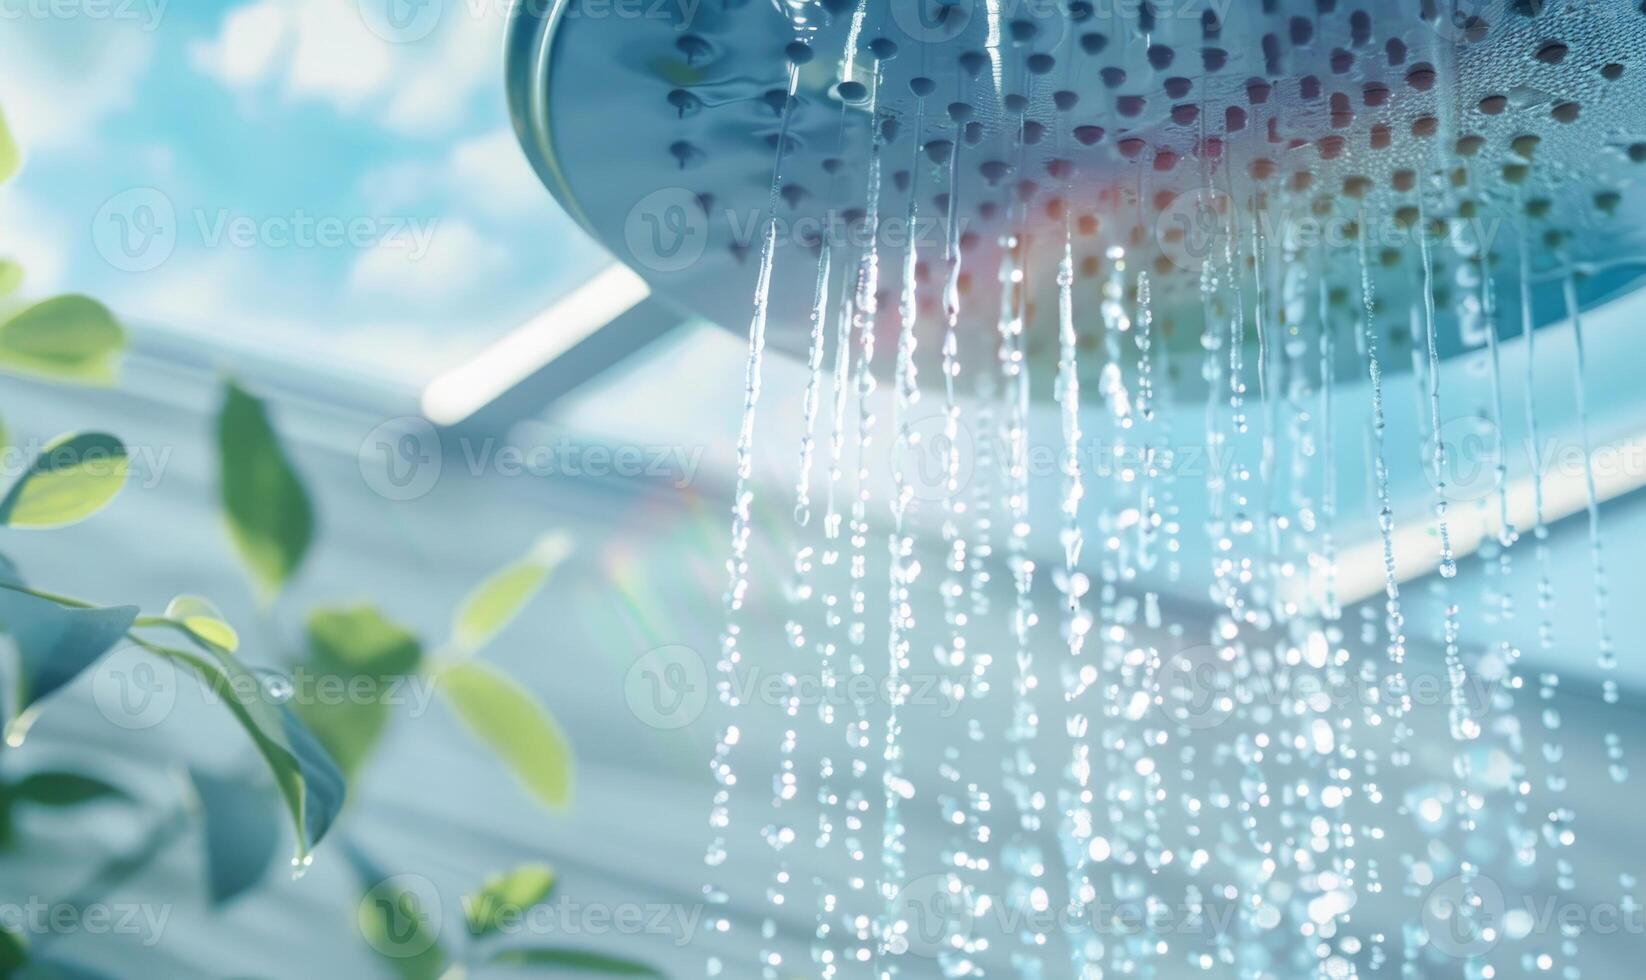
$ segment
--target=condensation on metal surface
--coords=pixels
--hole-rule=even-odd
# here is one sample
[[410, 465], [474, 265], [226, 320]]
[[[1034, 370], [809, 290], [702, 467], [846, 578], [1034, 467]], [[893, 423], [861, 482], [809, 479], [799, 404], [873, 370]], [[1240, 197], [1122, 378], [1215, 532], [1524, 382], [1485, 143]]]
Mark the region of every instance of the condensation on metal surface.
[[[839, 2], [779, 9], [771, 4], [658, 0], [620, 15], [616, 4], [522, 4], [511, 35], [510, 93], [526, 150], [563, 203], [667, 298], [732, 328], [742, 325], [779, 127], [788, 43], [807, 40], [816, 56], [802, 69], [784, 170], [771, 342], [778, 350], [803, 351], [818, 236], [850, 245], [860, 231], [871, 120], [842, 90], [861, 99], [878, 59], [881, 75], [875, 119], [886, 145], [882, 215], [904, 215], [908, 187], [924, 198], [911, 234], [923, 252], [922, 276], [940, 275], [947, 194], [957, 194], [966, 253], [968, 309], [995, 310], [995, 251], [1015, 201], [1027, 207], [1032, 270], [1055, 268], [1064, 206], [1076, 215], [1076, 265], [1094, 269], [1108, 246], [1120, 244], [1152, 271], [1158, 317], [1172, 347], [1193, 347], [1199, 335], [1199, 259], [1222, 252], [1225, 222], [1205, 216], [1233, 205], [1246, 221], [1264, 221], [1271, 243], [1289, 232], [1341, 253], [1352, 268], [1360, 226], [1367, 226], [1385, 316], [1403, 321], [1416, 290], [1409, 241], [1420, 220], [1433, 227], [1440, 298], [1476, 250], [1447, 244], [1486, 240], [1496, 286], [1512, 296], [1518, 274], [1514, 239], [1532, 243], [1534, 277], [1570, 262], [1594, 270], [1582, 286], [1586, 303], [1631, 286], [1646, 250], [1638, 176], [1646, 162], [1646, 16], [1630, 4], [1471, 3], [1454, 18], [1390, 12], [1380, 3], [1096, 4], [1042, 0], [997, 4], [997, 45], [984, 1], [957, 3], [944, 18], [910, 0], [870, 5], [849, 77], [841, 58], [852, 10]], [[1056, 285], [1051, 275], [1031, 277], [1032, 317], [1055, 314]], [[1049, 367], [1057, 357], [1051, 331], [1033, 331], [1029, 356]], [[922, 111], [911, 81], [931, 80]], [[1352, 303], [1350, 281], [1332, 299]]]

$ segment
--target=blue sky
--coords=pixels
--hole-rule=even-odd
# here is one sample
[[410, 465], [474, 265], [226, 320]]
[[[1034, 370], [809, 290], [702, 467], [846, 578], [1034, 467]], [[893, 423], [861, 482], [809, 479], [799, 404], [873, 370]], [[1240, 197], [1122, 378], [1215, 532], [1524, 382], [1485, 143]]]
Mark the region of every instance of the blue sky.
[[411, 21], [387, 21], [382, 0], [77, 0], [67, 7], [40, 0], [14, 0], [0, 25], [0, 104], [26, 154], [24, 174], [0, 192], [0, 252], [26, 264], [28, 296], [75, 289], [101, 297], [136, 327], [184, 331], [216, 345], [333, 362], [336, 367], [416, 384], [528, 318], [609, 261], [555, 205], [533, 176], [510, 132], [500, 84], [505, 0], [423, 0]]

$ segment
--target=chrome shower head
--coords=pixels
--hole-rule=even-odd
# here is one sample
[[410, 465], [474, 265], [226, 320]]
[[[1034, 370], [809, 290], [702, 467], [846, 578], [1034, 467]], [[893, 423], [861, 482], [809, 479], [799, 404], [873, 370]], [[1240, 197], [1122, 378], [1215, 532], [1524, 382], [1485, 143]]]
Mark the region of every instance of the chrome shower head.
[[[794, 258], [824, 245], [857, 250], [871, 236], [888, 257], [919, 248], [922, 308], [940, 308], [951, 204], [964, 261], [962, 319], [993, 322], [999, 308], [999, 249], [1014, 234], [1025, 256], [1028, 315], [1056, 309], [1054, 271], [1068, 226], [1078, 266], [1096, 277], [1112, 247], [1152, 275], [1157, 323], [1173, 346], [1198, 349], [1204, 321], [1202, 277], [1247, 281], [1246, 304], [1267, 284], [1282, 304], [1286, 266], [1319, 268], [1324, 302], [1359, 311], [1362, 259], [1397, 341], [1418, 293], [1418, 238], [1427, 235], [1441, 316], [1479, 302], [1486, 283], [1511, 306], [1523, 266], [1536, 278], [1579, 267], [1585, 304], [1633, 286], [1646, 256], [1646, 205], [1637, 180], [1646, 160], [1646, 18], [1634, 3], [1543, 4], [1537, 0], [1434, 0], [1388, 5], [1348, 0], [1145, 0], [1113, 6], [1081, 0], [892, 0], [859, 6], [844, 0], [784, 4], [710, 0], [530, 0], [517, 6], [509, 37], [508, 89], [518, 134], [536, 170], [564, 206], [669, 301], [736, 330], [745, 327], [778, 140], [783, 139], [770, 342], [781, 350], [804, 351], [816, 264]], [[883, 172], [875, 233], [867, 232], [869, 162], [877, 147]], [[1483, 342], [1479, 323], [1441, 331], [1443, 353]], [[1055, 360], [1055, 337], [1031, 330], [1028, 357]], [[803, 61], [785, 124], [785, 84], [790, 60]], [[1533, 319], [1558, 317], [1559, 298], [1545, 290]], [[895, 335], [896, 317], [882, 314], [879, 329]]]

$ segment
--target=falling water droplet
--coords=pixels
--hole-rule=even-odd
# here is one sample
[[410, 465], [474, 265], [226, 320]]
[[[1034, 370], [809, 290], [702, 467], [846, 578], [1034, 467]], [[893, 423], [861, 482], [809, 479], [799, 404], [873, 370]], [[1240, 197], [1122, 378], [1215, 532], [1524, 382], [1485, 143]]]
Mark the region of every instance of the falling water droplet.
[[1423, 299], [1423, 316], [1428, 362], [1428, 397], [1433, 448], [1433, 470], [1436, 496], [1434, 508], [1440, 545], [1440, 574], [1446, 578], [1456, 577], [1457, 569], [1452, 547], [1447, 512], [1448, 506], [1446, 482], [1446, 450], [1440, 402], [1440, 368], [1435, 310], [1433, 261], [1430, 249], [1427, 223], [1423, 216], [1420, 194], [1418, 236], [1422, 265]]
[[[1360, 287], [1363, 304], [1362, 334], [1367, 368], [1371, 386], [1374, 475], [1385, 584], [1385, 626], [1388, 659], [1393, 666], [1390, 703], [1385, 707], [1391, 720], [1395, 721], [1397, 738], [1403, 726], [1398, 719], [1405, 714], [1408, 697], [1403, 668], [1405, 657], [1404, 619], [1401, 612], [1399, 588], [1394, 556], [1394, 518], [1385, 448], [1386, 430], [1382, 367], [1378, 352], [1375, 292], [1367, 250], [1366, 234], [1362, 233], [1359, 238]], [[1360, 227], [1367, 228], [1363, 213]]]
[[1324, 568], [1323, 615], [1329, 622], [1340, 619], [1342, 613], [1338, 597], [1338, 581], [1339, 571], [1336, 544], [1336, 530], [1338, 505], [1337, 446], [1335, 428], [1336, 351], [1329, 299], [1329, 287], [1326, 274], [1326, 258], [1321, 256], [1317, 288], [1319, 332], [1320, 370], [1321, 438], [1322, 442], [1321, 557]]
[[827, 313], [827, 297], [830, 280], [832, 248], [826, 240], [821, 245], [816, 278], [815, 298], [811, 316], [811, 337], [808, 357], [809, 375], [803, 399], [803, 433], [800, 454], [800, 472], [796, 486], [795, 522], [803, 528], [810, 522], [811, 512], [810, 485], [816, 439], [815, 432], [822, 383]]
[[[1606, 704], [1618, 704], [1620, 697], [1616, 677], [1617, 657], [1609, 625], [1609, 581], [1606, 569], [1600, 525], [1599, 499], [1594, 469], [1587, 387], [1587, 370], [1582, 315], [1576, 291], [1576, 273], [1568, 269], [1562, 281], [1563, 297], [1572, 332], [1575, 353], [1574, 374], [1574, 390], [1583, 460], [1585, 499], [1592, 569], [1599, 667], [1603, 673], [1602, 696]], [[1622, 750], [1620, 736], [1611, 731], [1606, 737], [1614, 764], [1611, 769], [1615, 781], [1622, 783], [1627, 771], [1621, 766]]]
[[1549, 535], [1545, 520], [1544, 479], [1537, 413], [1536, 378], [1536, 342], [1532, 287], [1530, 253], [1526, 246], [1527, 232], [1523, 222], [1518, 235], [1520, 299], [1525, 357], [1524, 395], [1526, 407], [1526, 422], [1533, 490], [1534, 536], [1539, 573], [1538, 595], [1540, 647], [1546, 651], [1553, 648], [1552, 612], [1554, 593], [1552, 564], [1548, 540]]
[[[761, 371], [777, 230], [776, 219], [788, 130], [799, 79], [799, 64], [789, 61], [785, 104], [775, 148], [749, 332], [742, 417], [738, 433], [730, 556], [727, 563], [728, 583], [723, 599], [725, 622], [717, 668], [720, 677], [717, 686], [720, 703], [729, 710], [739, 707], [735, 674], [741, 663], [739, 614], [745, 601], [749, 583], [748, 545], [752, 528], [752, 484], [755, 419], [761, 391]], [[736, 725], [728, 720], [721, 732], [709, 765], [717, 783], [708, 820], [714, 833], [705, 853], [705, 865], [712, 869], [723, 863], [726, 852], [726, 835], [731, 823], [730, 797], [736, 778], [731, 756], [739, 737]], [[729, 932], [730, 922], [718, 908], [711, 915], [710, 928]], [[705, 886], [705, 894], [721, 898], [715, 905], [723, 907], [728, 897], [711, 883]]]

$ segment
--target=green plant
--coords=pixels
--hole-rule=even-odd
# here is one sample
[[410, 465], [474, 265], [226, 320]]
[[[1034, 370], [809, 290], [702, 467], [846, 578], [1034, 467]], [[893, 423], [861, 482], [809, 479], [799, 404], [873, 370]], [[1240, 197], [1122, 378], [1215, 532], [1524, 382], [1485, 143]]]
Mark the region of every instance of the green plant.
[[479, 889], [464, 896], [462, 942], [448, 949], [424, 928], [424, 903], [433, 898], [403, 884], [400, 878], [383, 878], [364, 856], [353, 856], [361, 876], [379, 881], [362, 899], [357, 910], [358, 925], [367, 942], [394, 966], [401, 980], [453, 980], [482, 965], [498, 965], [623, 976], [660, 977], [658, 970], [636, 961], [575, 948], [522, 945], [507, 940], [515, 925], [535, 908], [548, 902], [556, 889], [554, 870], [543, 864], [528, 864], [488, 878]]
[[[238, 637], [205, 600], [180, 596], [161, 614], [144, 616], [136, 606], [105, 607], [30, 585], [12, 560], [0, 556], [0, 629], [10, 636], [17, 660], [3, 704], [5, 745], [19, 749], [51, 697], [121, 643], [129, 643], [188, 672], [225, 703], [264, 761], [289, 817], [295, 838], [294, 863], [305, 865], [342, 806], [345, 780], [322, 747], [288, 707], [264, 699], [254, 673], [237, 658]], [[48, 442], [0, 499], [0, 526], [16, 531], [47, 531], [87, 520], [116, 498], [126, 481], [129, 462], [124, 444], [116, 436], [99, 432], [71, 432]], [[110, 311], [89, 297], [68, 294], [13, 309], [0, 318], [0, 370], [74, 384], [103, 385], [113, 382], [125, 332]], [[65, 772], [38, 772], [0, 781], [0, 840], [10, 839], [14, 807], [34, 805], [66, 807], [121, 793], [96, 778]], [[0, 973], [9, 972], [30, 959], [22, 939], [8, 934], [0, 946]], [[0, 181], [15, 174], [19, 162], [15, 145], [0, 117]], [[21, 268], [9, 261], [0, 264], [0, 294], [10, 294], [22, 280]]]
[[[101, 606], [28, 583], [15, 564], [0, 554], [0, 632], [11, 637], [18, 663], [2, 701], [5, 745], [19, 749], [51, 697], [121, 644], [129, 644], [191, 675], [229, 710], [259, 756], [295, 840], [292, 862], [300, 873], [344, 811], [346, 794], [392, 721], [389, 705], [379, 700], [292, 700], [285, 675], [242, 662], [240, 634], [205, 597], [180, 595], [158, 614], [143, 614], [135, 605]], [[570, 551], [567, 538], [550, 534], [523, 557], [481, 582], [458, 606], [449, 637], [434, 653], [368, 603], [322, 605], [306, 617], [307, 652], [297, 666], [329, 677], [381, 685], [422, 677], [445, 695], [453, 711], [538, 802], [557, 809], [570, 803], [573, 769], [570, 748], [551, 715], [511, 678], [476, 655], [523, 609]], [[215, 422], [220, 511], [228, 536], [265, 610], [303, 565], [317, 534], [317, 511], [261, 400], [229, 380]], [[178, 834], [185, 815], [199, 818], [206, 852], [209, 895], [226, 903], [261, 882], [279, 849], [280, 828], [265, 784], [240, 771], [227, 776], [191, 770], [192, 798], [179, 819], [159, 829], [144, 847], [99, 872], [94, 885], [133, 874]], [[126, 334], [117, 319], [95, 299], [70, 294], [0, 312], [0, 370], [79, 386], [114, 382]], [[69, 432], [48, 443], [0, 499], [0, 528], [45, 532], [87, 520], [116, 498], [126, 481], [129, 457], [120, 438], [101, 432]], [[126, 797], [124, 791], [92, 775], [59, 770], [14, 775], [0, 767], [0, 847], [12, 842], [14, 812], [31, 807], [65, 808]], [[24, 937], [0, 929], [0, 979], [24, 969], [87, 975], [29, 949]], [[570, 951], [538, 951], [538, 965], [632, 974], [650, 972], [637, 964]], [[16, 147], [0, 115], [0, 183], [20, 166]], [[24, 276], [18, 264], [0, 258], [0, 301], [17, 290]], [[0, 423], [0, 449], [8, 444]]]

